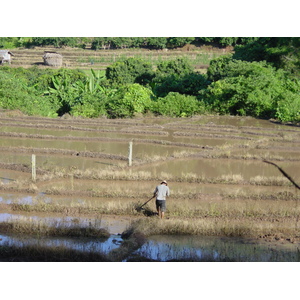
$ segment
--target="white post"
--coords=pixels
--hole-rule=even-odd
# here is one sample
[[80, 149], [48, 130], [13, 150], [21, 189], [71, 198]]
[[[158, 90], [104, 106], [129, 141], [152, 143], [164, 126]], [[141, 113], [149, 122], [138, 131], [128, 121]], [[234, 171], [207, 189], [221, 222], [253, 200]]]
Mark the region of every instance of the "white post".
[[35, 154], [32, 154], [32, 181], [35, 182], [36, 180], [36, 158]]
[[132, 141], [130, 142], [129, 143], [129, 148], [128, 161], [128, 165], [131, 166], [132, 166], [132, 143], [133, 145]]

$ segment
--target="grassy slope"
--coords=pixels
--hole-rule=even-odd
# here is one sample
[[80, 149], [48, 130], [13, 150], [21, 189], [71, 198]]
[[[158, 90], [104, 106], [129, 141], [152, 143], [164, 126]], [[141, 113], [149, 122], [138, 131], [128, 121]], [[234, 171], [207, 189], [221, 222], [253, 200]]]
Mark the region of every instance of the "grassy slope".
[[178, 57], [187, 57], [191, 62], [195, 69], [204, 73], [208, 65], [210, 60], [224, 54], [229, 53], [232, 49], [221, 49], [210, 47], [202, 47], [184, 48], [166, 51], [164, 50], [127, 49], [111, 50], [100, 50], [96, 51], [89, 49], [63, 48], [37, 47], [32, 49], [17, 49], [13, 50], [12, 67], [21, 67], [28, 68], [36, 65], [40, 68], [50, 68], [43, 65], [43, 57], [44, 51], [53, 51], [63, 55], [63, 67], [69, 68], [90, 69], [90, 68], [102, 70], [114, 62], [121, 58], [135, 57], [139, 57], [150, 62], [154, 65], [163, 60], [174, 59]]

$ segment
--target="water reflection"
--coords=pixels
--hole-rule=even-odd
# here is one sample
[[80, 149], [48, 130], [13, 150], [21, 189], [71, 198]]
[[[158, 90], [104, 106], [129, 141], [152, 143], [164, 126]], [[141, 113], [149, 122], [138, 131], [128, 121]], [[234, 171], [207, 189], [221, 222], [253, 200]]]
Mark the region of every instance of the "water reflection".
[[62, 238], [42, 237], [38, 238], [26, 237], [14, 236], [4, 235], [0, 235], [0, 245], [16, 246], [20, 247], [27, 246], [32, 246], [55, 247], [62, 247], [75, 250], [86, 252], [98, 252], [107, 254], [112, 250], [118, 248], [122, 242], [121, 236], [115, 235], [111, 235], [108, 239], [104, 239], [78, 238]]
[[131, 256], [138, 255], [156, 261], [214, 261], [221, 262], [226, 261], [249, 262], [296, 262], [300, 261], [300, 244], [280, 244], [255, 243], [252, 241], [233, 238], [207, 237], [189, 236], [154, 236]]
[[[171, 261], [185, 261], [230, 262], [296, 262], [300, 261], [300, 244], [291, 244], [269, 243], [264, 242], [256, 243], [250, 240], [246, 240], [234, 238], [214, 237], [184, 236], [153, 236], [139, 249], [128, 256], [124, 261], [133, 261], [135, 257], [142, 257], [144, 261], [150, 260], [162, 262]], [[22, 247], [25, 246], [62, 247], [89, 253], [102, 253], [107, 254], [111, 251], [118, 248], [123, 242], [122, 238], [118, 235], [112, 235], [107, 239], [83, 238], [73, 238], [65, 237], [61, 238], [53, 237], [37, 237], [39, 238], [11, 235], [6, 235], [2, 234], [0, 237], [0, 246], [5, 245]]]

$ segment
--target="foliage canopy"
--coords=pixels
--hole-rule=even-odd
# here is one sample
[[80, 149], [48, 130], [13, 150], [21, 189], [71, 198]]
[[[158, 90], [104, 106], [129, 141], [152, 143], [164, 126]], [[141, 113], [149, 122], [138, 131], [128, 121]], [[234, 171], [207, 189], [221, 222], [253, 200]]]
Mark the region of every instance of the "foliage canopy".
[[100, 38], [16, 38], [0, 38], [0, 48], [11, 46], [53, 45], [60, 47], [68, 45], [85, 47], [89, 42], [94, 49], [113, 48], [147, 47], [153, 49], [172, 48], [181, 47], [187, 43], [209, 44], [224, 47], [228, 45], [234, 45], [234, 53], [211, 60], [206, 75], [195, 72], [187, 60], [182, 58], [162, 61], [155, 66], [139, 58], [121, 59], [108, 67], [104, 76], [91, 70], [90, 75], [78, 70], [57, 69], [57, 70], [32, 68], [28, 69], [0, 66], [0, 107], [6, 109], [19, 109], [28, 114], [56, 117], [68, 113], [75, 116], [90, 117], [105, 116], [111, 118], [122, 118], [150, 112], [156, 115], [166, 115], [176, 117], [186, 117], [205, 112], [221, 114], [246, 115], [262, 118], [275, 118], [283, 122], [300, 122], [300, 38], [270, 37], [265, 38], [237, 37], [204, 38], [162, 37], [132, 38], [128, 37], [112, 38], [106, 37]]

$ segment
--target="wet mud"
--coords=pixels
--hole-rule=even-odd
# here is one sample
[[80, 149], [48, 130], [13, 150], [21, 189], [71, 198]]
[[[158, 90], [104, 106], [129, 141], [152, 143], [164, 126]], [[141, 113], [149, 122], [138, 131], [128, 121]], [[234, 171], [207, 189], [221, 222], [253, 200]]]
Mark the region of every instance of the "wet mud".
[[[144, 203], [152, 194], [155, 186], [163, 179], [168, 180], [172, 192], [170, 210], [177, 211], [176, 201], [200, 211], [206, 206], [210, 217], [217, 217], [217, 208], [227, 209], [228, 216], [231, 205], [235, 205], [238, 212], [242, 211], [260, 213], [262, 218], [273, 219], [265, 215], [268, 206], [278, 211], [286, 205], [298, 209], [295, 202], [299, 197], [293, 186], [276, 168], [262, 162], [267, 160], [276, 162], [290, 174], [296, 182], [300, 183], [299, 167], [300, 163], [300, 130], [298, 126], [283, 125], [267, 120], [259, 120], [247, 117], [205, 116], [178, 119], [172, 118], [139, 118], [128, 120], [88, 119], [78, 119], [67, 117], [54, 119], [20, 116], [11, 118], [3, 112], [0, 115], [0, 191], [0, 214], [18, 214], [17, 205], [28, 205], [28, 217], [39, 212], [30, 211], [30, 206], [42, 207], [41, 204], [51, 204], [70, 208], [63, 211], [66, 217], [77, 218], [83, 225], [85, 221], [79, 218], [97, 218], [92, 211], [96, 209], [109, 219], [106, 224], [112, 234], [117, 234], [126, 229], [133, 219], [147, 217], [141, 213], [133, 212], [134, 205]], [[31, 176], [31, 154], [37, 154], [37, 180], [33, 182]], [[133, 155], [132, 166], [128, 166], [128, 143], [133, 141]], [[280, 228], [281, 220], [273, 222]], [[149, 207], [155, 212], [154, 201]], [[83, 207], [80, 214], [79, 206]], [[150, 254], [149, 259], [154, 259]], [[44, 214], [49, 216], [50, 212]]]

